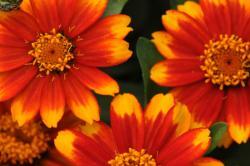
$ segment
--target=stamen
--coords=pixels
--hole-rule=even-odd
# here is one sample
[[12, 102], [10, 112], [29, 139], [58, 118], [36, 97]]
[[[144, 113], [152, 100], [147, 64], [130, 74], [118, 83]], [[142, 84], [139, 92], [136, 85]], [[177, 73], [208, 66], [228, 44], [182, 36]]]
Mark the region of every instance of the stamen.
[[131, 148], [130, 147], [129, 152], [121, 154], [117, 154], [115, 158], [109, 161], [108, 164], [112, 166], [156, 166], [156, 162], [152, 155], [147, 154], [145, 150], [143, 149], [139, 152]]
[[226, 86], [236, 86], [240, 85], [245, 88], [246, 82], [250, 75], [249, 71], [250, 67], [250, 42], [243, 42], [243, 40], [237, 36], [233, 35], [230, 36], [226, 35], [221, 35], [218, 41], [210, 40], [209, 44], [205, 45], [204, 55], [201, 55], [201, 60], [205, 63], [200, 68], [205, 72], [206, 82], [211, 82], [216, 85], [218, 85], [221, 90]]
[[0, 160], [0, 165], [8, 164], [15, 165], [23, 165], [32, 164], [34, 161], [34, 159], [40, 158], [42, 153], [46, 152], [48, 148], [49, 135], [45, 133], [45, 132], [39, 124], [35, 123], [33, 123], [27, 124], [20, 128], [19, 129], [18, 124], [13, 121], [11, 115], [7, 114], [2, 114], [0, 117], [0, 153], [1, 151]]
[[68, 40], [65, 36], [60, 33], [56, 33], [56, 29], [52, 29], [51, 34], [46, 33], [44, 34], [40, 34], [40, 36], [36, 41], [31, 44], [33, 48], [33, 50], [29, 51], [29, 55], [33, 56], [35, 58], [33, 62], [33, 65], [38, 65], [39, 71], [41, 72], [45, 72], [48, 76], [52, 71], [59, 72], [57, 71], [62, 72], [66, 69], [70, 69], [71, 67], [72, 66], [68, 63], [74, 59], [73, 53], [71, 52], [73, 47], [72, 43], [68, 41]]

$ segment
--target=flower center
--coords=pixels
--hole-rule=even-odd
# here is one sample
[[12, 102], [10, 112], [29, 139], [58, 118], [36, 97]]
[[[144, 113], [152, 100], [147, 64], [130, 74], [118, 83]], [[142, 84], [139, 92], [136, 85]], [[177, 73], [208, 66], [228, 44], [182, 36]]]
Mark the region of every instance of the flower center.
[[205, 47], [206, 48], [203, 55], [201, 55], [201, 60], [205, 61], [201, 68], [205, 73], [206, 82], [211, 82], [214, 84], [218, 85], [221, 90], [226, 86], [236, 86], [240, 85], [244, 88], [246, 86], [245, 81], [249, 78], [250, 74], [250, 42], [243, 42], [243, 40], [237, 36], [233, 35], [230, 36], [226, 35], [221, 35], [218, 41], [210, 40], [209, 44], [206, 44]]
[[108, 162], [109, 165], [114, 166], [145, 166], [143, 165], [152, 166], [156, 166], [156, 162], [152, 155], [147, 154], [145, 150], [143, 148], [140, 152], [135, 150], [131, 148], [130, 147], [129, 152], [121, 154], [117, 154], [115, 158], [109, 161]]
[[29, 51], [29, 55], [33, 56], [35, 58], [33, 62], [34, 65], [37, 64], [40, 72], [44, 72], [48, 75], [52, 72], [62, 72], [66, 69], [67, 69], [71, 68], [70, 63], [74, 58], [72, 51], [72, 47], [73, 47], [72, 43], [68, 41], [68, 40], [65, 36], [60, 33], [56, 33], [55, 29], [53, 29], [51, 34], [46, 33], [44, 34], [40, 34], [39, 38], [34, 42], [32, 44], [33, 50]]
[[48, 146], [49, 136], [45, 132], [40, 125], [36, 123], [32, 123], [25, 125], [22, 127], [18, 127], [18, 124], [14, 122], [9, 114], [2, 114], [0, 117], [0, 149], [1, 153], [0, 158], [0, 165], [8, 164], [15, 165], [23, 165], [32, 164], [34, 160], [34, 159], [42, 157], [40, 155], [48, 150]]
[[1, 0], [0, 3], [0, 10], [7, 11], [15, 10], [15, 9], [19, 8], [19, 7], [21, 4], [23, 0]]

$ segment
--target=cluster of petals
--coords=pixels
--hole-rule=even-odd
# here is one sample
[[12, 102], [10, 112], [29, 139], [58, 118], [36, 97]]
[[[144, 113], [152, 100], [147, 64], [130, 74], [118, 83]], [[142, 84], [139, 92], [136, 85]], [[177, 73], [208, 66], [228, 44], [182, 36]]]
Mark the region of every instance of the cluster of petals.
[[[119, 87], [116, 81], [99, 69], [97, 67], [108, 67], [120, 64], [129, 59], [132, 53], [129, 49], [129, 44], [123, 40], [132, 29], [128, 26], [130, 22], [130, 17], [122, 14], [114, 15], [106, 17], [102, 17], [107, 6], [108, 0], [23, 0], [19, 9], [10, 11], [0, 11], [0, 102], [11, 100], [11, 110], [13, 118], [21, 126], [32, 119], [40, 113], [42, 121], [49, 127], [56, 127], [63, 115], [66, 109], [71, 110], [79, 118], [91, 124], [95, 121], [99, 121], [99, 107], [96, 99], [92, 91], [102, 95], [113, 95], [119, 92]], [[57, 50], [58, 59], [51, 57], [42, 52], [52, 48], [53, 44], [61, 47], [56, 47], [49, 52], [54, 55]], [[65, 57], [61, 57], [60, 52], [65, 52]], [[51, 40], [50, 45], [46, 45], [47, 40]], [[57, 59], [58, 64], [53, 65]], [[45, 66], [47, 71], [43, 71]]]
[[250, 32], [250, 4], [248, 0], [200, 0], [199, 2], [187, 1], [183, 4], [178, 6], [177, 10], [169, 10], [162, 17], [162, 22], [165, 30], [160, 31], [153, 33], [153, 41], [159, 51], [166, 59], [158, 63], [151, 69], [151, 79], [159, 85], [175, 88], [171, 92], [182, 102], [188, 105], [192, 115], [193, 127], [210, 126], [217, 121], [226, 121], [229, 126], [228, 130], [232, 138], [238, 143], [246, 143], [250, 135], [250, 91], [249, 68], [250, 54], [249, 50]]
[[[115, 97], [112, 102], [110, 108], [111, 127], [101, 122], [97, 122], [92, 125], [86, 124], [73, 129], [60, 131], [55, 141], [55, 145], [59, 152], [65, 156], [72, 164], [78, 166], [89, 165], [98, 166], [109, 165], [113, 159], [120, 155], [128, 152], [132, 150], [140, 152], [142, 149], [146, 154], [150, 156], [151, 162], [146, 162], [140, 158], [142, 165], [150, 165], [175, 166], [179, 165], [188, 166], [203, 166], [207, 165], [220, 166], [224, 166], [221, 162], [211, 158], [202, 158], [209, 147], [211, 140], [209, 130], [204, 128], [189, 130], [191, 120], [191, 116], [186, 106], [176, 101], [172, 94], [159, 94], [154, 96], [143, 113], [142, 108], [137, 99], [132, 94], [123, 94]], [[130, 161], [133, 166], [132, 160], [119, 160], [121, 166], [126, 166]], [[47, 162], [52, 165], [52, 162]]]

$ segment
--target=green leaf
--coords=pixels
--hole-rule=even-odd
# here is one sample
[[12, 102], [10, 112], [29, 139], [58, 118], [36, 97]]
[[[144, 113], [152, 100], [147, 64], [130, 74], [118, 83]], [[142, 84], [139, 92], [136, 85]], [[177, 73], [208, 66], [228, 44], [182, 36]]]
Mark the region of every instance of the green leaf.
[[137, 57], [139, 61], [142, 73], [142, 75], [144, 86], [144, 102], [145, 106], [146, 104], [152, 96], [158, 92], [165, 92], [168, 90], [165, 88], [161, 88], [155, 85], [150, 79], [150, 71], [153, 66], [153, 65], [162, 60], [163, 60], [163, 58], [158, 52], [153, 43], [149, 40], [145, 38], [141, 37], [137, 42], [136, 50], [137, 54]]
[[109, 2], [106, 10], [104, 14], [104, 17], [112, 15], [121, 13], [123, 8], [124, 8], [125, 4], [129, 1], [127, 0], [109, 0]]
[[211, 145], [208, 151], [207, 150], [207, 154], [211, 153], [217, 146], [219, 142], [220, 141], [227, 130], [227, 124], [223, 122], [218, 122], [216, 123], [210, 128], [212, 140]]

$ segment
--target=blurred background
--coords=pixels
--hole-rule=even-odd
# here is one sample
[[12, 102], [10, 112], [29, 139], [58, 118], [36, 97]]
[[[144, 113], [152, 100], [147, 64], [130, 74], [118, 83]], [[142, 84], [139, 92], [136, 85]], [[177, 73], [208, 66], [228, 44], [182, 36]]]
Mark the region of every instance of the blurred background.
[[[151, 39], [151, 33], [159, 30], [163, 29], [161, 22], [161, 17], [165, 12], [166, 10], [170, 8], [169, 0], [129, 0], [124, 9], [122, 13], [129, 15], [132, 19], [131, 25], [134, 30], [127, 38], [127, 40], [130, 44], [131, 49], [134, 53], [133, 57], [126, 63], [122, 65], [108, 69], [104, 69], [104, 71], [110, 74], [114, 78], [119, 81], [121, 89], [121, 93], [128, 92], [135, 94], [139, 100], [143, 103], [143, 86], [140, 68], [140, 66], [136, 57], [136, 43], [139, 37], [145, 37]], [[228, 150], [222, 149], [218, 149], [213, 152], [210, 156], [220, 159], [224, 162], [226, 166], [250, 166], [250, 143], [246, 144], [240, 145], [233, 144]], [[98, 96], [99, 102], [102, 107], [102, 119], [108, 123], [109, 121], [109, 104], [112, 98], [110, 97], [106, 97]]]

